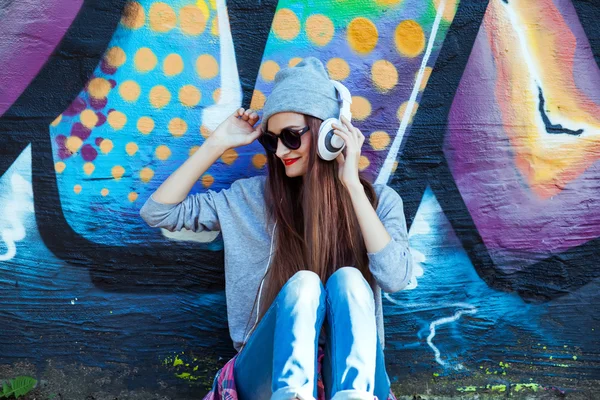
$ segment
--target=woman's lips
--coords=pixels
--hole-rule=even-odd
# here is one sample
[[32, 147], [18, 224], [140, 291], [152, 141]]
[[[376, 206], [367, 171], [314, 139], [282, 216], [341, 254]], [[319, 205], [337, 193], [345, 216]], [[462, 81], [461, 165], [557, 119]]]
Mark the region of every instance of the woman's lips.
[[285, 165], [287, 166], [292, 164], [298, 160], [300, 158], [296, 158], [296, 159], [287, 160], [283, 160]]

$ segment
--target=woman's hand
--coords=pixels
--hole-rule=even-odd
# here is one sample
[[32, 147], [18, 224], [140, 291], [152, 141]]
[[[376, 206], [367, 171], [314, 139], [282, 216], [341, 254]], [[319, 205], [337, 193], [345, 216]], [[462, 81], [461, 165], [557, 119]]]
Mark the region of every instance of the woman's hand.
[[346, 189], [355, 188], [360, 186], [358, 166], [361, 153], [361, 148], [364, 142], [365, 138], [361, 131], [357, 128], [353, 126], [349, 120], [342, 116], [341, 121], [344, 125], [333, 124], [334, 133], [341, 137], [345, 142], [345, 149], [336, 158], [338, 165], [338, 177]]
[[258, 120], [258, 114], [251, 109], [245, 110], [241, 106], [217, 127], [209, 137], [209, 140], [217, 142], [221, 146], [228, 149], [250, 144], [262, 134], [260, 125], [255, 128], [254, 126]]

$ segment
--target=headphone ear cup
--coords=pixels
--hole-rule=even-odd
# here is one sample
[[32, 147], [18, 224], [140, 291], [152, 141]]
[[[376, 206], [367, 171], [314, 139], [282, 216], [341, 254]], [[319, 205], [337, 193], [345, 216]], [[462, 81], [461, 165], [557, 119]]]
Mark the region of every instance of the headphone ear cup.
[[326, 161], [330, 161], [336, 158], [341, 153], [345, 146], [344, 140], [339, 136], [334, 134], [333, 131], [332, 124], [342, 125], [337, 118], [328, 118], [320, 126], [318, 137], [317, 150], [319, 157]]

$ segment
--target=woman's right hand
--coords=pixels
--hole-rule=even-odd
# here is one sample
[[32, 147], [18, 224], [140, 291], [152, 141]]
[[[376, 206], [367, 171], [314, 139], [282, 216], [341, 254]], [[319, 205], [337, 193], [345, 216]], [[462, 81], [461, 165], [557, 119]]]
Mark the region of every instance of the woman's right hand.
[[209, 137], [209, 139], [228, 149], [250, 144], [259, 137], [262, 132], [260, 124], [255, 128], [254, 126], [258, 120], [258, 114], [250, 109], [246, 110], [240, 107], [217, 127]]

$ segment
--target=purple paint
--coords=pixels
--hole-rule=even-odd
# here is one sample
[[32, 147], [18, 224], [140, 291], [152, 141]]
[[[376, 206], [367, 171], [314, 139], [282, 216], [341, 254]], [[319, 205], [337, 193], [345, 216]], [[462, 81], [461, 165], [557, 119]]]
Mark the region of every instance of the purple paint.
[[111, 66], [103, 59], [101, 62], [100, 67], [102, 72], [108, 75], [111, 75], [115, 73], [117, 69], [116, 67]]
[[95, 126], [98, 127], [102, 125], [106, 122], [106, 118], [105, 115], [99, 112], [96, 113], [96, 114], [98, 118], [98, 121]]
[[97, 99], [92, 97], [89, 98], [91, 107], [97, 110], [103, 109], [106, 106], [107, 102], [107, 98], [105, 97], [101, 99]]
[[38, 73], [55, 49], [76, 16], [82, 4], [82, 0], [50, 0], [46, 1], [20, 0], [8, 3], [8, 8], [3, 10], [2, 19], [2, 35], [3, 39], [0, 43], [0, 63], [2, 67], [0, 71], [0, 117], [12, 105]]
[[82, 141], [84, 141], [90, 136], [91, 132], [91, 130], [86, 127], [79, 122], [78, 122], [74, 124], [73, 125], [71, 131], [71, 136], [75, 136], [79, 137]]
[[81, 151], [81, 155], [84, 161], [89, 162], [94, 161], [98, 154], [96, 150], [93, 146], [89, 144], [85, 144], [82, 148]]
[[597, 211], [600, 204], [597, 194], [600, 188], [600, 165], [594, 164], [577, 179], [566, 184], [562, 192], [548, 199], [541, 199], [533, 192], [515, 165], [511, 146], [503, 127], [501, 111], [495, 99], [496, 72], [493, 55], [487, 41], [486, 29], [482, 25], [478, 35], [451, 108], [444, 151], [461, 195], [480, 234], [494, 262], [507, 272], [523, 269], [530, 264], [584, 243], [600, 236], [600, 215]]
[[84, 100], [80, 97], [76, 97], [73, 101], [65, 111], [63, 111], [63, 114], [67, 116], [74, 116], [80, 113], [86, 108], [86, 104]]

